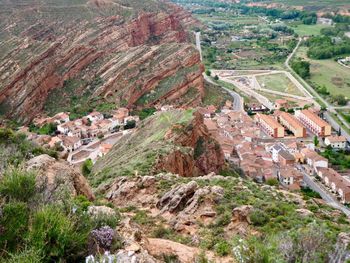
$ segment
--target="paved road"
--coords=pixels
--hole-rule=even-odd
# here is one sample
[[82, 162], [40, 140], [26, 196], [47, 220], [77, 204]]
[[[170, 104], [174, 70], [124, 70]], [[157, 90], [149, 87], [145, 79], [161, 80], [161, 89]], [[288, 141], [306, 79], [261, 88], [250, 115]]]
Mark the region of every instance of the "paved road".
[[[223, 89], [228, 92], [233, 99], [233, 110], [236, 111], [244, 111], [244, 107], [243, 98], [237, 93], [227, 88], [220, 86]], [[201, 61], [203, 60], [202, 55], [201, 43], [200, 39], [201, 33], [199, 32], [195, 32], [196, 40], [196, 46], [197, 48], [200, 53], [200, 57]], [[219, 85], [214, 82], [204, 73], [203, 75], [205, 79], [205, 80], [214, 85], [219, 86]]]
[[325, 189], [323, 185], [322, 185], [318, 182], [314, 181], [313, 177], [310, 176], [305, 173], [304, 174], [304, 182], [313, 190], [319, 193], [324, 201], [329, 205], [335, 208], [340, 210], [349, 217], [350, 217], [350, 209], [347, 208], [339, 203], [332, 194], [331, 194]]
[[196, 46], [200, 54], [200, 59], [202, 62], [203, 58], [202, 55], [201, 42], [200, 38], [201, 36], [201, 32], [195, 32], [196, 42]]
[[[334, 106], [330, 104], [319, 95], [306, 81], [297, 75], [295, 71], [291, 68], [289, 64], [291, 60], [294, 56], [300, 46], [301, 42], [302, 42], [302, 38], [299, 38], [299, 40], [295, 48], [291, 54], [290, 54], [285, 62], [285, 65], [287, 69], [291, 72], [293, 72], [296, 77], [308, 90], [313, 96], [317, 98], [323, 103], [326, 105], [327, 109], [330, 113], [334, 113], [337, 114], [337, 113]], [[325, 114], [325, 115], [328, 121], [336, 131], [340, 128], [336, 120], [328, 113]], [[343, 117], [338, 114], [338, 116], [341, 122], [348, 128], [350, 128], [350, 126]], [[350, 142], [350, 136], [348, 132], [341, 128], [342, 132], [342, 136], [343, 134]], [[344, 110], [347, 107], [343, 107]]]

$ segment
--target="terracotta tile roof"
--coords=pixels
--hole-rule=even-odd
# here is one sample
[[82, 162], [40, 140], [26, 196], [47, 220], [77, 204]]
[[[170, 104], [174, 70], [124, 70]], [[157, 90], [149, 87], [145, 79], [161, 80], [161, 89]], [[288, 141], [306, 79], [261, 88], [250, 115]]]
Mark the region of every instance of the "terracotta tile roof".
[[268, 125], [272, 128], [274, 129], [277, 128], [283, 128], [283, 126], [277, 122], [277, 120], [271, 116], [263, 114], [259, 114], [258, 112], [257, 117], [257, 118], [262, 120]]
[[283, 119], [288, 123], [295, 129], [300, 129], [304, 128], [303, 124], [292, 115], [288, 113], [284, 112], [281, 112], [279, 116], [279, 117]]
[[311, 111], [309, 110], [302, 110], [301, 113], [302, 113], [309, 119], [313, 122], [320, 127], [330, 126], [329, 125], [326, 121], [325, 121], [322, 119], [317, 115]]
[[346, 137], [342, 136], [331, 136], [326, 138], [328, 139], [330, 143], [334, 143], [345, 142], [347, 141]]

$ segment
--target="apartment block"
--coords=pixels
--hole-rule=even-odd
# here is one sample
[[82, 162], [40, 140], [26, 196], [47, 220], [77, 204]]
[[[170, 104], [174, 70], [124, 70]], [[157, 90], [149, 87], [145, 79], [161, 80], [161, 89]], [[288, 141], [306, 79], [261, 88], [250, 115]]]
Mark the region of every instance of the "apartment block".
[[313, 133], [318, 136], [326, 137], [331, 135], [331, 125], [330, 125], [325, 121], [318, 116], [316, 114], [309, 110], [300, 110], [302, 111], [297, 111], [295, 115], [297, 119]]
[[282, 111], [278, 118], [281, 124], [293, 133], [295, 137], [300, 138], [306, 137], [306, 129], [300, 121], [296, 119], [293, 115], [290, 114]]
[[269, 115], [266, 115], [258, 113], [255, 118], [258, 124], [263, 131], [269, 135], [275, 138], [283, 138], [284, 136], [284, 127], [280, 124], [278, 122], [275, 118]]

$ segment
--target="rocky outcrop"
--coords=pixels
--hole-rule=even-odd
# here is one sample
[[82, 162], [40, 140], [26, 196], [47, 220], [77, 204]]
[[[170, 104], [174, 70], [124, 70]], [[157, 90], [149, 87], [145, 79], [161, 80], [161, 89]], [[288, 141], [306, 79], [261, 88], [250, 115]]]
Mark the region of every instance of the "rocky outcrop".
[[43, 203], [50, 203], [58, 201], [63, 200], [67, 197], [67, 194], [75, 196], [78, 195], [82, 195], [86, 196], [90, 200], [94, 200], [94, 195], [89, 185], [84, 177], [79, 173], [65, 163], [56, 161], [55, 159], [47, 155], [40, 155], [26, 162], [26, 168], [29, 170], [33, 170], [37, 171], [36, 184], [39, 193], [41, 197]]
[[102, 177], [106, 177], [108, 183], [119, 176], [132, 175], [144, 175], [157, 174], [165, 171], [185, 177], [203, 176], [212, 172], [218, 173], [224, 165], [224, 154], [219, 144], [210, 135], [207, 128], [204, 124], [202, 115], [192, 110], [172, 110], [165, 112], [160, 112], [147, 119], [138, 126], [142, 127], [129, 136], [119, 141], [107, 155], [96, 162], [93, 171], [95, 175], [92, 180], [92, 184], [97, 187]]
[[[163, 239], [153, 238], [149, 238], [147, 244], [146, 242], [146, 247], [150, 254], [156, 257], [160, 257], [164, 255], [172, 255], [176, 256], [181, 263], [189, 263], [198, 262], [201, 254], [201, 252], [199, 248], [187, 246], [173, 241]], [[209, 262], [233, 263], [236, 262], [232, 258], [228, 257], [217, 257], [213, 252], [207, 251], [203, 253]]]
[[247, 205], [242, 205], [244, 206], [237, 207], [233, 209], [232, 214], [232, 218], [230, 223], [226, 228], [226, 232], [232, 235], [233, 234], [238, 234], [242, 236], [246, 236], [250, 233], [251, 234], [253, 234], [250, 226], [251, 224], [250, 215], [254, 209], [253, 206]]
[[[203, 81], [202, 76], [203, 68], [200, 64], [199, 54], [193, 46], [187, 43], [188, 38], [187, 27], [196, 23], [189, 14], [180, 8], [168, 3], [153, 1], [145, 1], [123, 5], [114, 1], [98, 0], [79, 5], [68, 3], [54, 6], [48, 1], [28, 1], [23, 5], [7, 2], [0, 16], [2, 22], [0, 32], [6, 41], [7, 46], [0, 45], [1, 60], [0, 65], [0, 114], [6, 113], [8, 117], [17, 117], [26, 123], [43, 109], [45, 103], [53, 103], [54, 96], [66, 97], [69, 104], [70, 97], [84, 94], [101, 102], [108, 102], [130, 107], [140, 107], [157, 105], [164, 102], [185, 105], [197, 105], [203, 94]], [[72, 89], [66, 86], [66, 81], [74, 79], [80, 85]], [[192, 92], [185, 102], [183, 98], [190, 92]], [[63, 91], [53, 93], [59, 89]], [[43, 15], [37, 16], [37, 12]]]
[[155, 186], [156, 180], [155, 176], [145, 176], [143, 177], [137, 177], [132, 180], [126, 177], [117, 178], [113, 184], [105, 187], [99, 187], [97, 191], [105, 193], [105, 197], [109, 200], [113, 201], [114, 204], [118, 206], [125, 206], [126, 204], [129, 206], [150, 206], [156, 202], [156, 194], [157, 190]]
[[165, 194], [159, 201], [157, 204], [157, 207], [162, 210], [160, 211], [178, 212], [184, 208], [189, 202], [192, 198], [196, 192], [198, 185], [195, 181], [192, 181], [187, 184], [183, 185], [180, 185], [174, 188], [170, 191]]
[[[193, 149], [193, 153], [189, 154], [180, 150], [176, 150], [161, 158], [158, 163], [158, 169], [163, 170], [186, 177], [204, 175], [211, 173], [211, 172], [218, 173], [224, 164], [224, 156], [221, 148], [217, 141], [212, 138], [209, 133], [207, 128], [204, 124], [203, 117], [199, 112], [194, 112], [194, 118], [190, 124], [186, 127], [176, 126], [166, 135], [166, 140], [173, 140], [174, 144], [184, 147], [188, 147]], [[180, 128], [184, 133], [176, 133]]]

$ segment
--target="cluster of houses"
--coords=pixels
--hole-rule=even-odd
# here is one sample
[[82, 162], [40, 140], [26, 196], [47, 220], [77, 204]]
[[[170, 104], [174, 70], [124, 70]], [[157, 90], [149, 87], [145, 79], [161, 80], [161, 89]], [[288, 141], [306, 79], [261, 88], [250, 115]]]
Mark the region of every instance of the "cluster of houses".
[[[205, 117], [204, 121], [210, 133], [214, 136], [221, 146], [224, 152], [226, 160], [240, 168], [244, 174], [258, 182], [265, 182], [272, 179], [278, 180], [281, 185], [291, 190], [297, 190], [304, 185], [303, 180], [305, 173], [311, 175], [319, 174], [319, 171], [335, 171], [329, 168], [328, 160], [315, 151], [315, 145], [312, 143], [302, 142], [295, 137], [285, 138], [281, 139], [274, 135], [280, 131], [275, 131], [271, 134], [271, 138], [265, 139], [262, 135], [267, 131], [261, 128], [261, 122], [266, 122], [266, 125], [282, 125], [272, 116], [260, 114], [255, 120], [244, 112], [237, 112], [232, 110], [232, 104], [228, 101], [223, 109], [218, 113], [212, 106], [201, 110]], [[341, 189], [336, 192], [342, 202], [350, 202], [350, 194], [345, 195], [349, 190], [350, 181], [340, 175], [331, 182], [336, 185], [334, 189]], [[345, 147], [345, 144], [341, 143], [345, 138], [341, 136], [328, 136], [326, 142], [338, 148]], [[302, 122], [295, 118], [292, 121], [288, 119], [289, 115], [282, 114], [281, 118], [299, 125]], [[325, 183], [330, 185], [332, 188], [332, 183]], [[285, 127], [281, 126], [283, 132]], [[265, 120], [264, 116], [269, 116]], [[304, 129], [301, 133], [305, 133]]]
[[317, 175], [321, 180], [324, 185], [333, 193], [336, 194], [342, 203], [350, 203], [350, 181], [346, 178], [338, 173], [338, 172], [331, 168], [323, 167], [319, 167], [321, 168], [317, 168]]
[[47, 144], [50, 148], [63, 147], [66, 151], [71, 152], [75, 151], [83, 145], [91, 142], [97, 138], [101, 138], [118, 130], [132, 121], [138, 122], [139, 118], [136, 116], [129, 116], [129, 110], [125, 108], [120, 108], [115, 110], [106, 118], [102, 113], [95, 111], [91, 112], [87, 116], [71, 121], [69, 117], [69, 113], [58, 113], [53, 117], [37, 118], [33, 120], [34, 126], [41, 127], [46, 124], [53, 123], [57, 125], [57, 133], [53, 136], [48, 135], [46, 136], [41, 136], [37, 139], [43, 144]]

